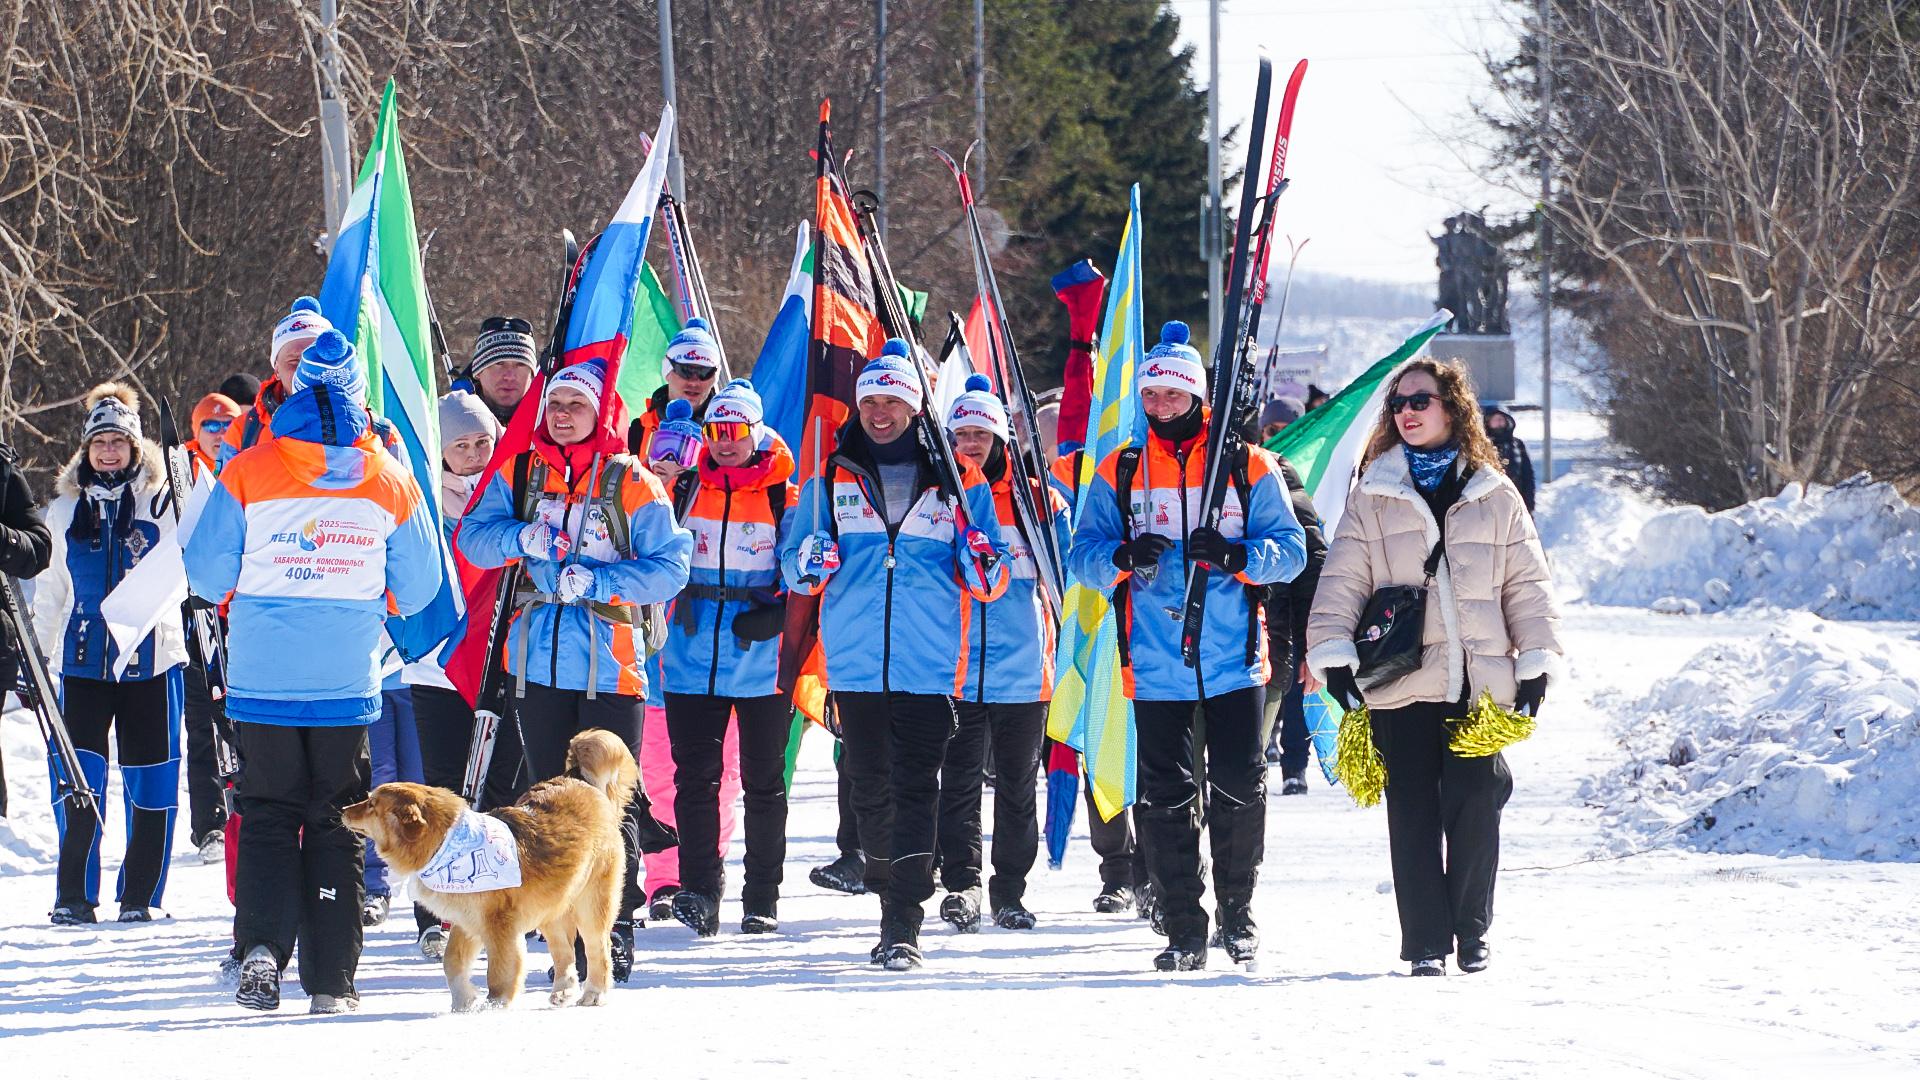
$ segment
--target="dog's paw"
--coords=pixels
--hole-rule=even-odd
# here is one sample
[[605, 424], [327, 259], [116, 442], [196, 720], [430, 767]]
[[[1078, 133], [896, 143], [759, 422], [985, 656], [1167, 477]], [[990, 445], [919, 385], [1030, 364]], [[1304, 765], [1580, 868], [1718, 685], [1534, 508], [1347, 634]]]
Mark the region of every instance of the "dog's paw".
[[505, 1010], [511, 1008], [514, 999], [508, 997], [488, 997], [480, 1008], [489, 1011]]
[[573, 993], [574, 987], [570, 986], [563, 988], [557, 988], [551, 991], [549, 995], [550, 1004], [555, 1007], [566, 1007], [573, 1004], [574, 995]]
[[583, 1007], [601, 1006], [604, 1002], [603, 995], [599, 990], [589, 987], [580, 997], [576, 1005]]

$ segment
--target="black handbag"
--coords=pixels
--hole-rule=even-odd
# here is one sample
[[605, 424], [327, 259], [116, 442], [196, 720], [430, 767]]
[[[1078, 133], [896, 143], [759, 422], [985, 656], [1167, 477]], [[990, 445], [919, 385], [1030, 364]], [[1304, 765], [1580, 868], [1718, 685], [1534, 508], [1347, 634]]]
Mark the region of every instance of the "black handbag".
[[1422, 586], [1392, 585], [1377, 589], [1368, 600], [1356, 629], [1354, 640], [1358, 661], [1354, 676], [1356, 685], [1364, 691], [1400, 679], [1416, 671], [1422, 662], [1422, 643], [1427, 596], [1432, 587], [1444, 549], [1444, 538], [1433, 547], [1424, 565], [1425, 578]]

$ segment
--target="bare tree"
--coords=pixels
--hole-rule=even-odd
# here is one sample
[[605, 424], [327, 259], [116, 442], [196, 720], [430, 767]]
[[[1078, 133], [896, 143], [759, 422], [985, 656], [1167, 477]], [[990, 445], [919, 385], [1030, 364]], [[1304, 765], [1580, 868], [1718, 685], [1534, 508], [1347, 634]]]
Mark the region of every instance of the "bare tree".
[[1920, 414], [1912, 382], [1911, 322], [1920, 311], [1920, 196], [1914, 185], [1920, 160], [1920, 52], [1903, 5], [1874, 0], [1720, 2], [1716, 0], [1592, 1], [1554, 3], [1555, 127], [1533, 138], [1552, 163], [1561, 193], [1548, 212], [1596, 261], [1595, 284], [1632, 300], [1610, 302], [1596, 336], [1614, 353], [1614, 378], [1642, 403], [1648, 389], [1694, 377], [1708, 392], [1690, 419], [1705, 430], [1678, 443], [1694, 454], [1709, 445], [1738, 466], [1725, 497], [1754, 498], [1788, 481], [1834, 481], [1877, 458], [1864, 417], [1890, 394]]

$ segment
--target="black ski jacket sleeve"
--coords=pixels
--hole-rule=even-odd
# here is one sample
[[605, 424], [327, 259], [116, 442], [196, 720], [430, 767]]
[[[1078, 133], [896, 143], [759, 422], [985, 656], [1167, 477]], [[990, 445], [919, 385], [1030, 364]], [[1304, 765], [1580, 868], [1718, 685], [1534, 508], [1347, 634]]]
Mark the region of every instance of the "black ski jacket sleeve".
[[1327, 545], [1321, 520], [1297, 471], [1284, 457], [1279, 457], [1282, 475], [1288, 491], [1294, 513], [1305, 534], [1306, 566], [1292, 582], [1272, 587], [1267, 602], [1269, 652], [1275, 683], [1289, 683], [1298, 664], [1298, 656], [1306, 637], [1306, 625], [1327, 551]]
[[51, 534], [10, 448], [0, 447], [0, 571], [22, 579], [35, 577], [48, 567], [51, 555]]
[[1527, 511], [1531, 514], [1535, 508], [1536, 478], [1525, 442], [1513, 436], [1501, 447], [1506, 473], [1520, 493]]

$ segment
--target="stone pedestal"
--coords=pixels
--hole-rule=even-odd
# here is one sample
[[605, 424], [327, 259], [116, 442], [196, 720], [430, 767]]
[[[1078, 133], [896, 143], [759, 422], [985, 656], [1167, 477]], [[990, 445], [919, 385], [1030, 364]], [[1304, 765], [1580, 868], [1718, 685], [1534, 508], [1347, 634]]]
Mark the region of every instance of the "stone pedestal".
[[1512, 335], [1440, 334], [1432, 338], [1429, 345], [1429, 354], [1437, 360], [1457, 360], [1463, 362], [1470, 371], [1476, 398], [1483, 401], [1511, 401], [1515, 396], [1516, 351]]

